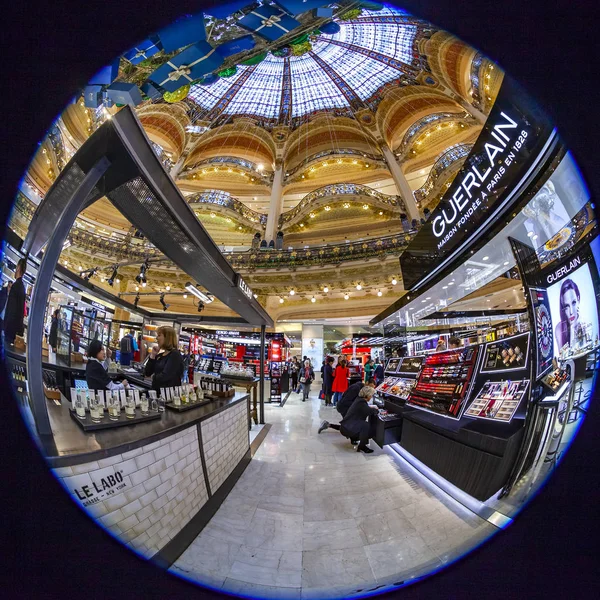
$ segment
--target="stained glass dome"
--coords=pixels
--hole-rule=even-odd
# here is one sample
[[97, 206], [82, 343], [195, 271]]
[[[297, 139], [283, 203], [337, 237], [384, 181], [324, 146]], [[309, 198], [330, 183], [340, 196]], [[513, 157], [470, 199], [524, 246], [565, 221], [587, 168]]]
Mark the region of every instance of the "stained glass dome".
[[204, 113], [203, 118], [210, 120], [222, 115], [246, 115], [260, 117], [283, 124], [291, 124], [296, 120], [319, 111], [334, 110], [345, 112], [367, 107], [378, 100], [378, 91], [386, 84], [414, 75], [418, 60], [415, 42], [418, 26], [406, 12], [388, 6], [376, 12], [364, 10], [359, 17], [350, 21], [338, 21], [340, 31], [332, 35], [320, 33], [312, 37], [312, 50], [301, 56], [278, 57], [271, 53], [259, 64], [249, 66], [241, 65], [234, 76], [219, 79], [211, 85], [194, 85], [189, 96]]

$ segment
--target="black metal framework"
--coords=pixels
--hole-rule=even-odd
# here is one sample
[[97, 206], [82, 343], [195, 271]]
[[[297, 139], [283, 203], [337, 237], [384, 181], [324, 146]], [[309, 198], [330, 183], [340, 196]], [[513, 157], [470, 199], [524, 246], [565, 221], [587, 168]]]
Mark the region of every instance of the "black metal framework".
[[272, 319], [248, 291], [239, 286], [236, 274], [198, 220], [160, 161], [133, 110], [127, 105], [96, 131], [77, 152], [62, 171], [36, 210], [22, 248], [27, 255], [38, 256], [45, 246], [32, 299], [28, 338], [27, 363], [34, 412], [39, 435], [52, 434], [44, 397], [41, 353], [45, 307], [62, 246], [77, 216], [83, 209], [104, 196], [157, 248], [195, 281], [207, 289], [251, 325], [273, 326]]

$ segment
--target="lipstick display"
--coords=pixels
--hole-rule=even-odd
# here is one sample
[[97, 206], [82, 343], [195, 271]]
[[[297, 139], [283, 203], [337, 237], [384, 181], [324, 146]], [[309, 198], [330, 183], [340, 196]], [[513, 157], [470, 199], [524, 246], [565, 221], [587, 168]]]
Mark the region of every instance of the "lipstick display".
[[529, 380], [513, 381], [508, 380], [506, 381], [493, 382], [487, 381], [477, 396], [465, 412], [465, 416], [480, 418], [505, 422], [509, 422], [512, 418], [528, 388]]
[[478, 352], [478, 347], [471, 347], [463, 349], [434, 354], [427, 357], [416, 385], [410, 394], [407, 403], [412, 406], [457, 419], [460, 417], [461, 412], [466, 394], [471, 382]]

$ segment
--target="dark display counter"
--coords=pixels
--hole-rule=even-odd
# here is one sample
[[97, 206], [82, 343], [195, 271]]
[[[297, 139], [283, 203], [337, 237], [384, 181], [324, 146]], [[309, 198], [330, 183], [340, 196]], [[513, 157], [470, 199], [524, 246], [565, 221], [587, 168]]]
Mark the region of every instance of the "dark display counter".
[[455, 421], [414, 409], [404, 411], [400, 445], [415, 457], [442, 477], [478, 500], [484, 501], [500, 490], [506, 481], [513, 466], [521, 444], [524, 430], [524, 421], [515, 417], [510, 423], [498, 423], [472, 420], [465, 418]]

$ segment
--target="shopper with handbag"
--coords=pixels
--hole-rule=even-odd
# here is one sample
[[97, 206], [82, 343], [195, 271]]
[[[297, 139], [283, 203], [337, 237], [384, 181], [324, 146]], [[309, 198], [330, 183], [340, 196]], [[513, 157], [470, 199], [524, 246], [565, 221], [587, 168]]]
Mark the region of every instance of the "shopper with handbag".
[[302, 386], [303, 402], [308, 398], [310, 391], [310, 387], [315, 378], [314, 371], [310, 364], [310, 360], [305, 360], [304, 365], [300, 370], [299, 375], [299, 382]]

